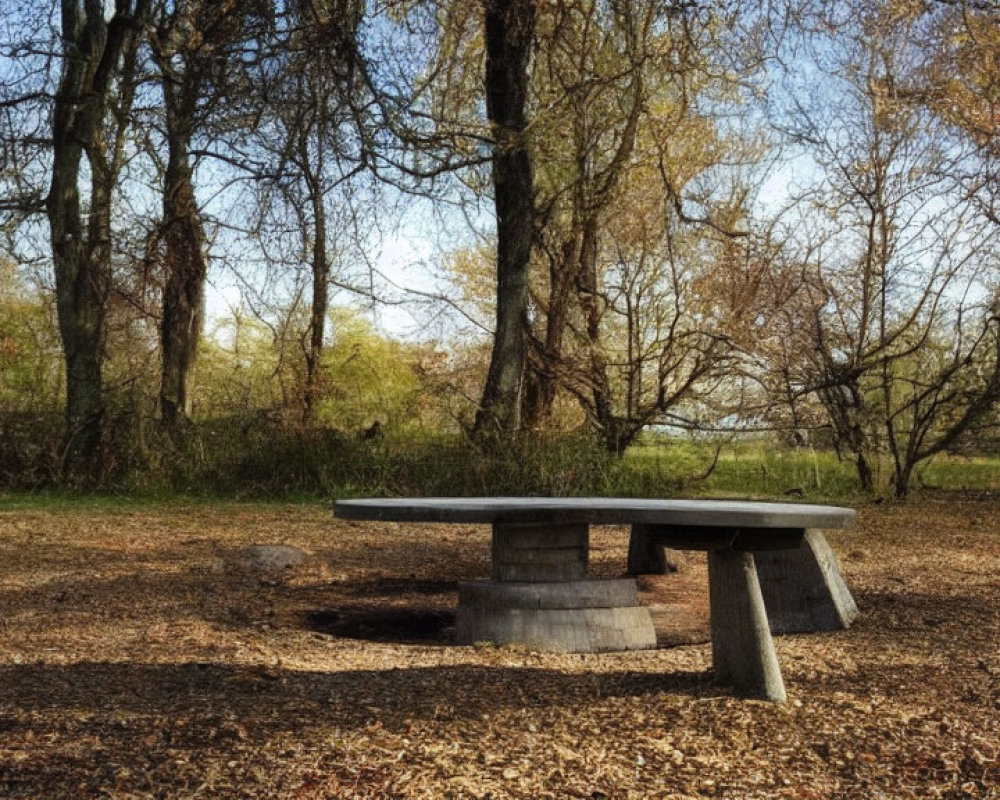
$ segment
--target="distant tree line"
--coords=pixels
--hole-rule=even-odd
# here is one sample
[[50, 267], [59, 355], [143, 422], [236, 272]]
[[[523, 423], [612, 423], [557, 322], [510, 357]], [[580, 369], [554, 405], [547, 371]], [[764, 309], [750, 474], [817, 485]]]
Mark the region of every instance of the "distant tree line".
[[[877, 460], [889, 459], [892, 492], [905, 497], [917, 466], [995, 421], [1000, 391], [1000, 11], [980, 0], [812, 0], [761, 4], [676, 0], [402, 0], [380, 4], [355, 0], [55, 0], [0, 8], [0, 367], [0, 414], [21, 420], [58, 409], [63, 419], [54, 456], [59, 481], [98, 482], [115, 460], [120, 420], [153, 419], [158, 452], [190, 448], [201, 418], [242, 410], [275, 414], [289, 430], [453, 430], [487, 455], [541, 434], [575, 429], [617, 457], [653, 426], [693, 431], [767, 430], [804, 440], [817, 429], [856, 470], [861, 488], [875, 492]], [[444, 281], [392, 290], [370, 258], [398, 210], [413, 201], [433, 210], [423, 224], [467, 231], [441, 258]], [[443, 338], [392, 342], [346, 311], [389, 302], [452, 318]], [[206, 282], [223, 271], [242, 285], [245, 304], [206, 332]]]

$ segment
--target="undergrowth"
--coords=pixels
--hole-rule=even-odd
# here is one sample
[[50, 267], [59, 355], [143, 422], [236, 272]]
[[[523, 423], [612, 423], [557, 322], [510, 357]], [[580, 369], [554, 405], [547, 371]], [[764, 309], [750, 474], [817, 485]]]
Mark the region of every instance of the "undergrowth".
[[[317, 500], [351, 496], [423, 496], [516, 495], [563, 496], [606, 495], [646, 497], [711, 496], [858, 503], [871, 498], [862, 495], [852, 465], [831, 451], [784, 447], [765, 440], [715, 442], [662, 436], [647, 436], [617, 459], [584, 433], [526, 436], [488, 452], [462, 435], [433, 432], [390, 432], [369, 438], [330, 428], [304, 427], [258, 414], [206, 420], [192, 426], [181, 441], [166, 435], [151, 419], [119, 418], [109, 427], [103, 469], [87, 487], [72, 486], [60, 478], [58, 424], [7, 418], [0, 426], [0, 506], [9, 507], [25, 491], [54, 504], [71, 501], [83, 489], [112, 503], [135, 499]], [[995, 457], [941, 456], [922, 466], [917, 475], [915, 489], [1000, 491], [1000, 461]], [[885, 483], [892, 470], [876, 462]]]

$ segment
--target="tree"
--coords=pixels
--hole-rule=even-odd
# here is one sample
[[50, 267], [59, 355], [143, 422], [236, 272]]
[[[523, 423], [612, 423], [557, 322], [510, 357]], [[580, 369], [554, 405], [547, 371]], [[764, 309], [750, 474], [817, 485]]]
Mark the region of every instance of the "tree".
[[51, 150], [51, 138], [48, 126], [52, 98], [51, 75], [53, 62], [49, 10], [8, 4], [0, 12], [0, 22], [3, 26], [0, 41], [0, 179], [0, 234], [4, 247], [19, 260], [29, 258], [24, 249], [18, 247], [18, 242], [23, 240], [23, 228], [29, 221], [44, 215], [47, 184], [46, 162]]
[[485, 0], [484, 32], [486, 49], [486, 108], [494, 138], [492, 167], [497, 226], [497, 291], [496, 326], [490, 364], [474, 426], [476, 435], [489, 439], [513, 434], [517, 430], [525, 361], [528, 318], [528, 275], [531, 255], [534, 214], [534, 187], [532, 158], [528, 142], [526, 109], [529, 83], [529, 63], [534, 38], [535, 0]]
[[[111, 222], [113, 197], [122, 162], [122, 128], [127, 122], [133, 94], [138, 42], [149, 8], [149, 0], [116, 0], [110, 16], [100, 0], [63, 0], [61, 7], [62, 45], [59, 80], [53, 104], [51, 182], [46, 204], [55, 277], [58, 319], [66, 364], [67, 420], [66, 465], [72, 473], [92, 479], [99, 462], [104, 411], [102, 373], [104, 326], [111, 275]], [[109, 138], [107, 122], [113, 104], [118, 122], [117, 137]], [[89, 182], [89, 197], [82, 201], [80, 189], [84, 178]], [[84, 157], [87, 170], [82, 172]]]
[[150, 39], [152, 54], [158, 70], [162, 95], [167, 156], [162, 179], [162, 219], [154, 235], [153, 247], [157, 250], [163, 273], [163, 283], [160, 325], [161, 373], [159, 400], [161, 418], [168, 431], [177, 437], [188, 412], [187, 378], [195, 354], [202, 323], [202, 311], [207, 265], [204, 229], [196, 200], [191, 151], [192, 141], [201, 120], [200, 107], [218, 57], [217, 49], [223, 44], [220, 28], [226, 27], [232, 4], [210, 9], [208, 3], [179, 1], [175, 3], [160, 2], [154, 13], [154, 32]]
[[606, 8], [596, 4], [564, 4], [547, 13], [535, 78], [535, 103], [546, 112], [534, 141], [542, 167], [539, 184], [538, 252], [544, 261], [547, 282], [536, 294], [540, 331], [533, 337], [524, 407], [525, 427], [544, 426], [552, 412], [571, 314], [578, 304], [585, 317], [592, 371], [599, 374], [604, 368], [599, 343], [599, 231], [619, 181], [626, 171], [637, 140], [640, 119], [644, 116], [647, 49], [656, 4], [611, 2]]
[[[797, 66], [826, 76], [836, 92], [807, 99], [792, 86], [789, 110], [779, 122], [813, 159], [816, 179], [792, 206], [804, 214], [795, 218], [786, 241], [803, 265], [804, 320], [812, 344], [800, 383], [803, 393], [814, 393], [824, 405], [839, 446], [853, 457], [861, 485], [867, 492], [876, 489], [876, 465], [880, 452], [892, 456], [894, 493], [905, 496], [914, 464], [934, 451], [930, 441], [948, 441], [960, 431], [930, 436], [932, 430], [952, 429], [939, 416], [950, 416], [961, 428], [979, 416], [981, 403], [991, 404], [992, 379], [970, 380], [967, 369], [987, 369], [993, 315], [981, 311], [995, 237], [956, 178], [969, 153], [951, 146], [928, 111], [906, 101], [903, 88], [923, 60], [915, 11], [901, 12], [891, 2], [860, 8], [824, 7], [813, 28], [803, 28], [807, 46]], [[952, 329], [946, 356], [929, 357], [941, 329]], [[968, 412], [943, 411], [961, 396]]]
[[893, 467], [892, 486], [896, 498], [904, 499], [910, 490], [913, 474], [918, 465], [953, 446], [962, 434], [987, 418], [1000, 400], [1000, 310], [995, 300], [983, 307], [967, 311], [970, 320], [958, 319], [925, 343], [912, 359], [899, 363], [893, 375], [892, 402], [886, 422], [886, 427]]
[[359, 28], [363, 18], [363, 6], [353, 0], [342, 2], [304, 3], [288, 19], [285, 44], [287, 60], [273, 78], [265, 81], [265, 93], [269, 101], [261, 111], [261, 146], [268, 162], [259, 178], [263, 191], [261, 209], [276, 213], [275, 204], [287, 210], [297, 225], [303, 259], [307, 263], [311, 288], [308, 319], [301, 344], [305, 370], [301, 397], [302, 421], [311, 422], [323, 389], [322, 368], [334, 268], [343, 240], [350, 235], [354, 181], [371, 166], [364, 127], [365, 113], [360, 110], [365, 91], [362, 58], [358, 46]]
[[[731, 162], [760, 156], [702, 107], [718, 109], [738, 94], [732, 74], [748, 75], [752, 66], [744, 64], [730, 73], [721, 69], [722, 46], [732, 23], [678, 4], [614, 2], [603, 4], [561, 4], [545, 13], [533, 90], [539, 111], [533, 142], [539, 157], [536, 279], [532, 284], [534, 319], [528, 387], [525, 394], [525, 425], [545, 425], [557, 392], [569, 393], [579, 402], [595, 435], [610, 452], [621, 454], [645, 426], [662, 421], [723, 364], [730, 349], [726, 335], [712, 326], [719, 321], [697, 295], [696, 280], [711, 268], [725, 239], [744, 236], [713, 221], [730, 201], [724, 188], [710, 185], [724, 160]], [[692, 212], [687, 195], [698, 193], [703, 214]]]
[[1000, 114], [1000, 17], [996, 4], [963, 0], [938, 0], [923, 4], [919, 22], [925, 54], [924, 60], [900, 89], [901, 99], [927, 108], [974, 147], [974, 154], [955, 176], [960, 178], [979, 203], [981, 212], [995, 224], [1000, 225]]

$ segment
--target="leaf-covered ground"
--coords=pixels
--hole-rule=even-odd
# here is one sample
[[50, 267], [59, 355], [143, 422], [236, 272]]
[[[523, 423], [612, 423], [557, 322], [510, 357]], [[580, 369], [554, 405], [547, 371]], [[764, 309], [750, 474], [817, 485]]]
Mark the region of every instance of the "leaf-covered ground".
[[[489, 531], [478, 526], [408, 526], [337, 521], [323, 507], [207, 506], [121, 511], [14, 511], [0, 514], [0, 797], [7, 798], [670, 798], [1000, 798], [1000, 500], [946, 497], [909, 506], [862, 509], [859, 528], [830, 536], [862, 615], [848, 632], [779, 637], [777, 645], [790, 700], [782, 705], [736, 699], [711, 679], [703, 557], [686, 553], [681, 573], [643, 580], [643, 601], [652, 605], [662, 647], [654, 651], [593, 655], [540, 654], [516, 648], [458, 647], [449, 644], [456, 581], [486, 574]], [[309, 556], [303, 565], [279, 574], [262, 572], [244, 560], [246, 548], [256, 544], [292, 544]], [[608, 528], [593, 535], [592, 571], [609, 576], [622, 573], [626, 531]]]

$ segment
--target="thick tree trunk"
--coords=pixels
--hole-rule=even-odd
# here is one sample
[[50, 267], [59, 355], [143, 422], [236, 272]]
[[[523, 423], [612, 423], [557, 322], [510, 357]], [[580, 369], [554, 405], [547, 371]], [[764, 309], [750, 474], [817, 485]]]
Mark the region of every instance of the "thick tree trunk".
[[[99, 476], [104, 412], [102, 366], [107, 296], [111, 279], [111, 201], [117, 171], [104, 137], [110, 87], [123, 55], [139, 32], [136, 20], [145, 16], [148, 0], [138, 0], [131, 16], [127, 13], [131, 4], [121, 0], [109, 22], [105, 20], [103, 4], [62, 0], [61, 21], [64, 46], [60, 78], [54, 101], [52, 134], [53, 162], [47, 206], [54, 270], [58, 321], [67, 370], [66, 437], [63, 466], [71, 477], [93, 480]], [[79, 189], [81, 160], [86, 155], [90, 171], [90, 192], [85, 217]]]
[[860, 451], [855, 453], [856, 464], [856, 468], [862, 490], [866, 492], [873, 492], [875, 487], [874, 474], [864, 453]]
[[497, 224], [497, 316], [491, 360], [475, 425], [476, 436], [489, 438], [510, 436], [517, 431], [526, 354], [528, 315], [528, 272], [532, 246], [534, 210], [532, 161], [524, 135], [526, 128], [525, 108], [528, 85], [528, 68], [534, 32], [535, 12], [534, 0], [485, 0], [486, 78], [487, 113], [494, 132], [493, 175]]
[[558, 257], [551, 257], [549, 269], [549, 290], [548, 303], [545, 309], [545, 325], [544, 340], [536, 344], [532, 355], [527, 364], [526, 382], [521, 424], [525, 430], [544, 429], [550, 421], [556, 397], [558, 382], [557, 371], [563, 356], [564, 338], [579, 256], [579, 237], [575, 236], [563, 243]]
[[57, 96], [56, 111], [55, 157], [47, 211], [49, 220], [55, 274], [58, 320], [67, 372], [66, 435], [66, 466], [70, 471], [91, 469], [99, 451], [103, 412], [101, 363], [105, 310], [104, 300], [106, 280], [97, 258], [90, 258], [82, 224], [79, 193], [77, 185], [82, 148], [65, 126], [65, 119], [71, 111], [62, 104], [73, 102]]
[[93, 475], [98, 468], [104, 412], [102, 370], [105, 312], [106, 276], [100, 268], [99, 254], [90, 257], [81, 235], [79, 205], [74, 176], [60, 174], [59, 180], [54, 180], [48, 208], [55, 270], [58, 320], [66, 368], [66, 436], [64, 448], [64, 467], [70, 475]]
[[907, 463], [903, 465], [894, 472], [893, 479], [894, 497], [899, 500], [905, 500], [908, 496], [911, 483], [914, 464]]

